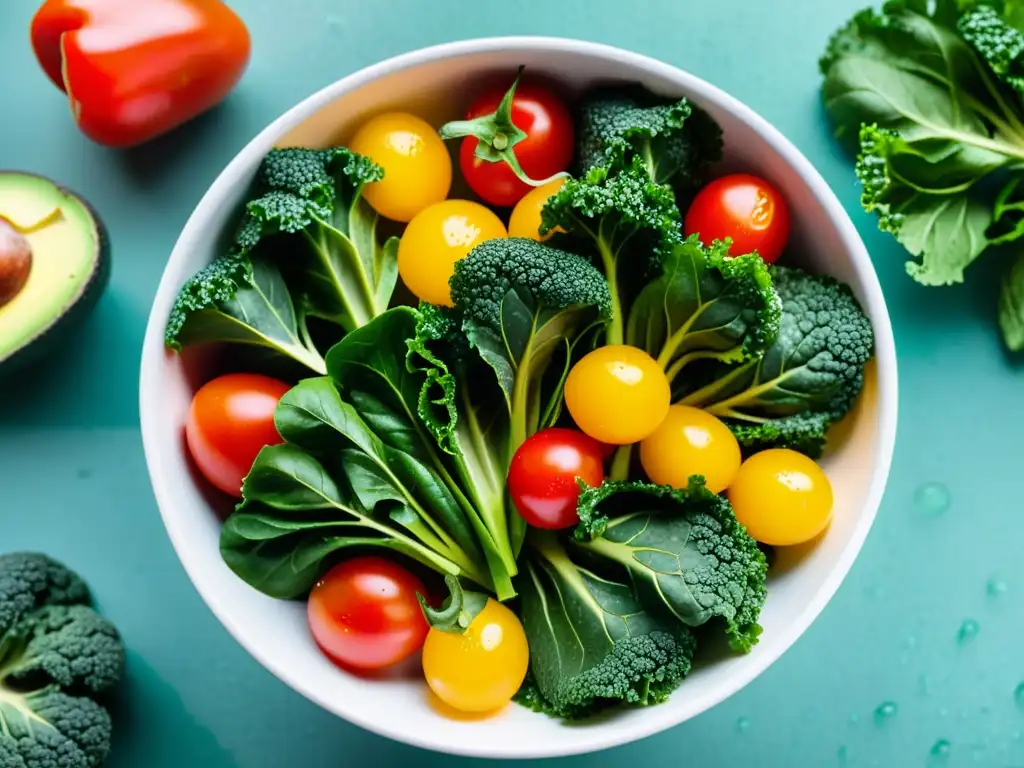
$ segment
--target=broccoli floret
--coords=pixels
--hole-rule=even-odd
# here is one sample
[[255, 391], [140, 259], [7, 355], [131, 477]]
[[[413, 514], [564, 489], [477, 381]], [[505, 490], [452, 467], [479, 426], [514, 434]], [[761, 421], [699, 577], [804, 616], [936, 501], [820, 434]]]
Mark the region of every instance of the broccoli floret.
[[597, 559], [594, 564], [625, 571], [647, 610], [667, 612], [686, 626], [699, 627], [714, 617], [724, 618], [730, 644], [736, 651], [747, 652], [756, 644], [761, 631], [758, 619], [766, 598], [767, 561], [755, 541], [736, 519], [728, 499], [708, 490], [701, 476], [693, 476], [685, 490], [639, 482], [610, 482], [582, 491], [578, 505], [580, 522], [574, 531], [574, 547]]
[[865, 366], [874, 353], [873, 327], [849, 287], [831, 277], [811, 275], [795, 268], [775, 267], [772, 276], [783, 307], [779, 334], [774, 344], [760, 357], [740, 365], [713, 365], [702, 374], [699, 387], [682, 397], [681, 403], [701, 407], [729, 422], [747, 452], [767, 447], [791, 447], [814, 456], [820, 454], [828, 428], [850, 411], [863, 387]]
[[531, 528], [518, 589], [521, 596], [521, 615], [530, 650], [531, 681], [518, 697], [532, 708], [570, 719], [580, 719], [614, 704], [648, 705], [664, 701], [689, 673], [696, 642], [689, 629], [675, 622], [668, 623], [643, 608], [627, 583], [607, 579], [573, 561], [553, 533]]
[[595, 167], [621, 168], [629, 165], [635, 156], [640, 159], [649, 178], [659, 184], [670, 183], [679, 190], [693, 190], [703, 184], [708, 166], [722, 158], [722, 133], [717, 123], [702, 110], [693, 106], [687, 99], [671, 100], [658, 97], [641, 86], [621, 87], [617, 86], [592, 90], [581, 108], [578, 148], [579, 161], [583, 174]]
[[55, 560], [36, 553], [17, 553], [0, 556], [0, 768], [95, 768], [103, 764], [110, 749], [112, 729], [109, 713], [94, 698], [115, 688], [123, 674], [126, 654], [117, 628], [91, 608], [89, 591], [80, 577]]
[[565, 234], [558, 234], [552, 242], [574, 250], [580, 248], [591, 253], [604, 272], [611, 296], [612, 309], [606, 335], [607, 344], [624, 344], [625, 323], [630, 304], [648, 281], [660, 271], [659, 256], [681, 241], [681, 217], [671, 188], [649, 180], [640, 157], [635, 157], [629, 167], [613, 174], [605, 167], [592, 168], [582, 180], [569, 179], [548, 202], [542, 212], [541, 233], [547, 233], [560, 228]]

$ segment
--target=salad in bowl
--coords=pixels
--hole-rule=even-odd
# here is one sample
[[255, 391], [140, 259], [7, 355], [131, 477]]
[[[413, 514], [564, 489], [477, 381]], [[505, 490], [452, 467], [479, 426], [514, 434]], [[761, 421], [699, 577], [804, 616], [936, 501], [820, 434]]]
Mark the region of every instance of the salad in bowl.
[[504, 68], [474, 88], [468, 106], [444, 120], [411, 106], [372, 111], [352, 126], [343, 142], [277, 141], [262, 154], [235, 211], [224, 215], [215, 258], [180, 281], [161, 327], [168, 356], [207, 355], [182, 420], [188, 462], [215, 508], [218, 555], [234, 580], [263, 599], [301, 606], [302, 629], [336, 675], [382, 686], [416, 679], [440, 716], [479, 726], [518, 707], [564, 723], [588, 723], [658, 706], [686, 688], [691, 669], [750, 655], [761, 641], [771, 569], [806, 556], [827, 536], [838, 503], [826, 462], [859, 406], [876, 351], [876, 329], [854, 290], [839, 277], [790, 257], [798, 215], [784, 187], [741, 163], [723, 171], [728, 137], [700, 99], [666, 95], [637, 80], [593, 81], [581, 89], [521, 66]]

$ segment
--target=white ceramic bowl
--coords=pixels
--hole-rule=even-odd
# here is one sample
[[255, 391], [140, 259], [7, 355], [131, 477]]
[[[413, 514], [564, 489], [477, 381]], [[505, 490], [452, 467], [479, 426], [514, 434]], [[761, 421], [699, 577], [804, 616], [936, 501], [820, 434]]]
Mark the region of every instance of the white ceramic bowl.
[[[788, 649], [820, 613], [851, 567], [877, 512], [890, 467], [897, 417], [897, 368], [890, 322], [880, 287], [865, 247], [835, 196], [805, 157], [774, 128], [742, 104], [706, 82], [660, 62], [606, 46], [562, 39], [500, 38], [446, 44], [393, 58], [340, 80], [293, 107], [253, 139], [220, 174], [188, 220], [167, 265], [155, 299], [144, 344], [140, 385], [142, 435], [156, 499], [171, 539], [188, 574], [205, 601], [236, 639], [272, 673], [317, 704], [360, 726], [396, 740], [444, 752], [502, 758], [548, 757], [592, 751], [632, 741], [678, 724], [714, 706], [746, 685]], [[807, 265], [851, 284], [874, 325], [878, 352], [861, 403], [847, 423], [842, 441], [824, 462], [837, 498], [833, 525], [814, 547], [787, 553], [773, 572], [762, 618], [763, 639], [749, 655], [724, 657], [698, 667], [669, 701], [654, 707], [621, 711], [612, 720], [571, 727], [513, 705], [494, 719], [472, 722], [449, 719], [432, 710], [419, 679], [366, 681], [337, 670], [316, 648], [307, 630], [303, 603], [272, 600], [249, 587], [225, 566], [218, 551], [219, 520], [190, 467], [182, 433], [190, 398], [202, 377], [203, 361], [166, 352], [162, 342], [165, 321], [177, 291], [190, 275], [215, 257], [215, 243], [267, 150], [280, 145], [324, 146], [341, 142], [371, 113], [395, 107], [420, 113], [438, 123], [459, 113], [475, 79], [492, 72], [509, 73], [522, 63], [531, 71], [551, 73], [571, 88], [606, 79], [636, 80], [665, 95], [688, 96], [711, 113], [724, 128], [727, 167], [742, 168], [767, 177], [788, 196], [794, 216], [794, 249]]]

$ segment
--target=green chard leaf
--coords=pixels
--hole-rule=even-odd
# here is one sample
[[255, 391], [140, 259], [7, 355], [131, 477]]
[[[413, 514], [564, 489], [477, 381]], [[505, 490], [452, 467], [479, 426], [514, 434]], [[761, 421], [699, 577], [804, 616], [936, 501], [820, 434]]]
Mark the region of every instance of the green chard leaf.
[[767, 561], [755, 542], [737, 521], [727, 499], [707, 489], [702, 478], [695, 475], [685, 491], [637, 482], [610, 482], [582, 491], [579, 502], [580, 523], [576, 530], [574, 547], [582, 552], [600, 573], [603, 567], [627, 575], [645, 608], [654, 613], [665, 613], [686, 626], [699, 627], [715, 617], [724, 619], [730, 643], [735, 650], [747, 652], [756, 644], [761, 631], [758, 621], [766, 596]]

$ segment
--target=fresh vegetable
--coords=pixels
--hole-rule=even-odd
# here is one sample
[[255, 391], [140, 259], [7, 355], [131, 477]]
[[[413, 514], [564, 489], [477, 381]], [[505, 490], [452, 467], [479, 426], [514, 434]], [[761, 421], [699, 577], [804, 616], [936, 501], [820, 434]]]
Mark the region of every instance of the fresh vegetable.
[[548, 231], [545, 235], [540, 234], [543, 210], [550, 198], [564, 186], [565, 178], [561, 177], [530, 190], [515, 206], [510, 216], [508, 229], [510, 237], [523, 237], [545, 242], [555, 235], [559, 230]]
[[741, 465], [741, 451], [737, 439], [722, 421], [706, 411], [688, 406], [673, 405], [665, 418], [654, 432], [642, 441], [640, 448], [640, 458], [644, 471], [653, 483], [681, 489], [688, 487], [690, 476], [698, 475], [704, 478], [707, 488], [714, 493], [721, 493], [729, 486]]
[[489, 209], [475, 202], [464, 200], [446, 200], [431, 205], [420, 211], [410, 222], [400, 240], [398, 250], [398, 269], [403, 282], [418, 299], [433, 304], [451, 306], [452, 302], [449, 286], [457, 262], [463, 258], [476, 246], [490, 239], [507, 237], [508, 233], [502, 221]]
[[316, 583], [309, 595], [307, 612], [310, 629], [319, 647], [330, 657], [342, 666], [365, 671], [379, 670], [401, 662], [421, 648], [427, 635], [428, 627], [417, 597], [427, 592], [421, 580], [405, 568], [389, 560], [375, 556], [361, 556], [346, 560], [333, 567]]
[[81, 131], [93, 141], [116, 148], [144, 143], [204, 113], [225, 99], [244, 74], [250, 58], [251, 40], [243, 20], [220, 0], [163, 0], [133, 4], [112, 4], [107, 0], [45, 0], [31, 22], [31, 41], [37, 59], [50, 80], [67, 95], [72, 115]]
[[754, 359], [772, 345], [778, 334], [781, 315], [781, 304], [767, 267], [755, 253], [730, 258], [727, 243], [716, 241], [706, 248], [694, 234], [665, 252], [660, 261], [661, 274], [646, 285], [632, 305], [627, 328], [627, 342], [652, 354], [665, 371], [670, 382], [674, 382], [688, 366], [703, 360], [735, 363]]
[[641, 290], [650, 276], [657, 275], [659, 256], [680, 241], [680, 214], [671, 189], [648, 179], [641, 159], [637, 156], [628, 168], [614, 174], [604, 167], [593, 168], [581, 179], [568, 179], [558, 193], [552, 196], [542, 212], [541, 235], [560, 228], [567, 234], [552, 242], [561, 247], [587, 252], [601, 267], [607, 279], [612, 301], [610, 319], [605, 336], [607, 345], [619, 345], [624, 342], [626, 321], [631, 301]]
[[110, 251], [106, 230], [96, 211], [82, 198], [46, 178], [26, 173], [0, 172], [0, 374], [8, 374], [44, 357], [67, 338], [68, 333], [80, 327], [84, 318], [95, 306], [109, 281]]
[[679, 403], [703, 408], [727, 422], [746, 451], [751, 452], [769, 447], [789, 447], [814, 457], [822, 450], [828, 429], [851, 409], [863, 386], [863, 370], [874, 349], [873, 329], [849, 287], [827, 276], [815, 276], [790, 267], [773, 267], [774, 285], [783, 305], [780, 327], [775, 343], [760, 356], [735, 366], [716, 362], [703, 369]]
[[382, 170], [368, 159], [343, 148], [320, 150], [288, 148], [274, 150], [264, 158], [230, 252], [189, 279], [179, 293], [165, 331], [167, 344], [174, 349], [197, 343], [219, 341], [269, 348], [322, 375], [326, 369], [322, 354], [311, 338], [306, 318], [317, 317], [350, 332], [386, 311], [397, 279], [397, 239], [391, 238], [382, 248], [375, 237], [376, 215], [361, 197], [364, 185], [381, 177]]
[[468, 713], [487, 713], [495, 711], [507, 704], [520, 687], [526, 675], [529, 659], [527, 640], [520, 620], [511, 609], [488, 597], [484, 606], [462, 631], [448, 631], [431, 626], [423, 647], [423, 668], [427, 683], [436, 696], [453, 709]]
[[283, 382], [260, 374], [234, 373], [220, 376], [204, 384], [193, 397], [186, 423], [185, 434], [190, 453], [200, 471], [211, 484], [231, 496], [241, 497], [243, 480], [263, 446], [282, 442], [273, 423], [276, 405], [291, 386]]
[[105, 706], [124, 673], [125, 650], [117, 628], [93, 609], [87, 583], [61, 563], [39, 553], [21, 552], [0, 556], [0, 765], [4, 768], [30, 768], [56, 766], [63, 768], [98, 768], [104, 764], [111, 746], [112, 722]]
[[685, 490], [634, 482], [610, 482], [582, 493], [579, 505], [580, 524], [575, 531], [574, 546], [589, 555], [599, 556], [606, 567], [613, 564], [627, 572], [641, 602], [652, 612], [666, 611], [685, 626], [701, 626], [715, 616], [724, 620], [731, 647], [746, 653], [756, 644], [762, 630], [757, 621], [766, 597], [765, 584], [767, 565], [763, 554], [736, 518], [728, 500], [710, 491], [700, 477], [692, 477]]
[[[924, 285], [939, 286], [963, 282], [966, 268], [991, 246], [1016, 241], [1024, 231], [1019, 187], [1024, 149], [1024, 111], [1020, 75], [1021, 52], [1024, 42], [1016, 4], [942, 1], [927, 4], [916, 0], [890, 0], [879, 11], [864, 9], [833, 35], [819, 63], [823, 74], [822, 96], [837, 137], [856, 157], [856, 174], [862, 186], [861, 202], [866, 211], [877, 213], [880, 230], [893, 234], [910, 255], [906, 267], [910, 276]], [[1003, 299], [998, 316], [1007, 347], [1024, 349], [1024, 339], [1014, 331], [1022, 322], [1019, 304]], [[1020, 274], [1007, 261], [1002, 296], [1013, 293]]]
[[660, 184], [669, 184], [681, 193], [694, 191], [704, 184], [709, 166], [720, 160], [722, 152], [722, 132], [716, 122], [686, 99], [671, 100], [659, 96], [639, 86], [593, 88], [582, 103], [578, 145], [579, 163], [584, 174], [594, 167], [628, 167], [635, 157], [640, 159], [644, 170], [651, 181]]
[[590, 486], [600, 485], [604, 477], [603, 461], [601, 447], [596, 441], [579, 431], [562, 428], [552, 427], [540, 431], [528, 438], [518, 449], [512, 459], [507, 480], [509, 495], [516, 509], [528, 524], [539, 528], [556, 529], [568, 528], [579, 522], [576, 508], [581, 489], [580, 483]]
[[765, 544], [776, 546], [796, 545], [812, 540], [826, 528], [831, 520], [833, 507], [833, 491], [827, 475], [813, 460], [798, 452], [786, 449], [769, 449], [755, 454], [746, 459], [729, 487], [728, 496], [737, 518], [754, 539]]
[[580, 719], [618, 702], [643, 705], [665, 701], [689, 672], [695, 647], [694, 637], [686, 627], [643, 609], [627, 578], [614, 580], [599, 575], [572, 559], [554, 532], [531, 528], [523, 556], [523, 571], [517, 587], [521, 595], [520, 613], [529, 646], [531, 676], [538, 690], [530, 702], [535, 708], [561, 718]]
[[452, 163], [447, 150], [431, 125], [415, 115], [399, 112], [390, 112], [373, 117], [359, 128], [349, 144], [353, 152], [366, 156], [383, 169], [383, 177], [372, 180], [364, 190], [365, 199], [380, 215], [398, 222], [410, 222], [417, 213], [447, 197], [452, 181]]
[[570, 415], [581, 430], [594, 439], [608, 444], [625, 445], [643, 440], [659, 426], [668, 412], [671, 400], [671, 390], [663, 370], [651, 356], [637, 347], [621, 345], [607, 345], [591, 351], [574, 365], [565, 382], [565, 402]]
[[459, 156], [462, 173], [472, 190], [489, 204], [501, 207], [513, 207], [533, 188], [568, 170], [574, 151], [574, 129], [572, 117], [562, 98], [547, 85], [529, 80], [521, 82], [519, 75], [507, 91], [493, 87], [481, 93], [471, 105], [464, 120], [447, 123], [439, 130], [443, 139], [462, 138]]
[[685, 235], [698, 235], [703, 242], [731, 240], [730, 255], [757, 253], [766, 263], [774, 263], [782, 254], [788, 241], [791, 225], [788, 203], [780, 192], [764, 179], [748, 174], [732, 174], [715, 179], [698, 192], [687, 211], [684, 222]]

